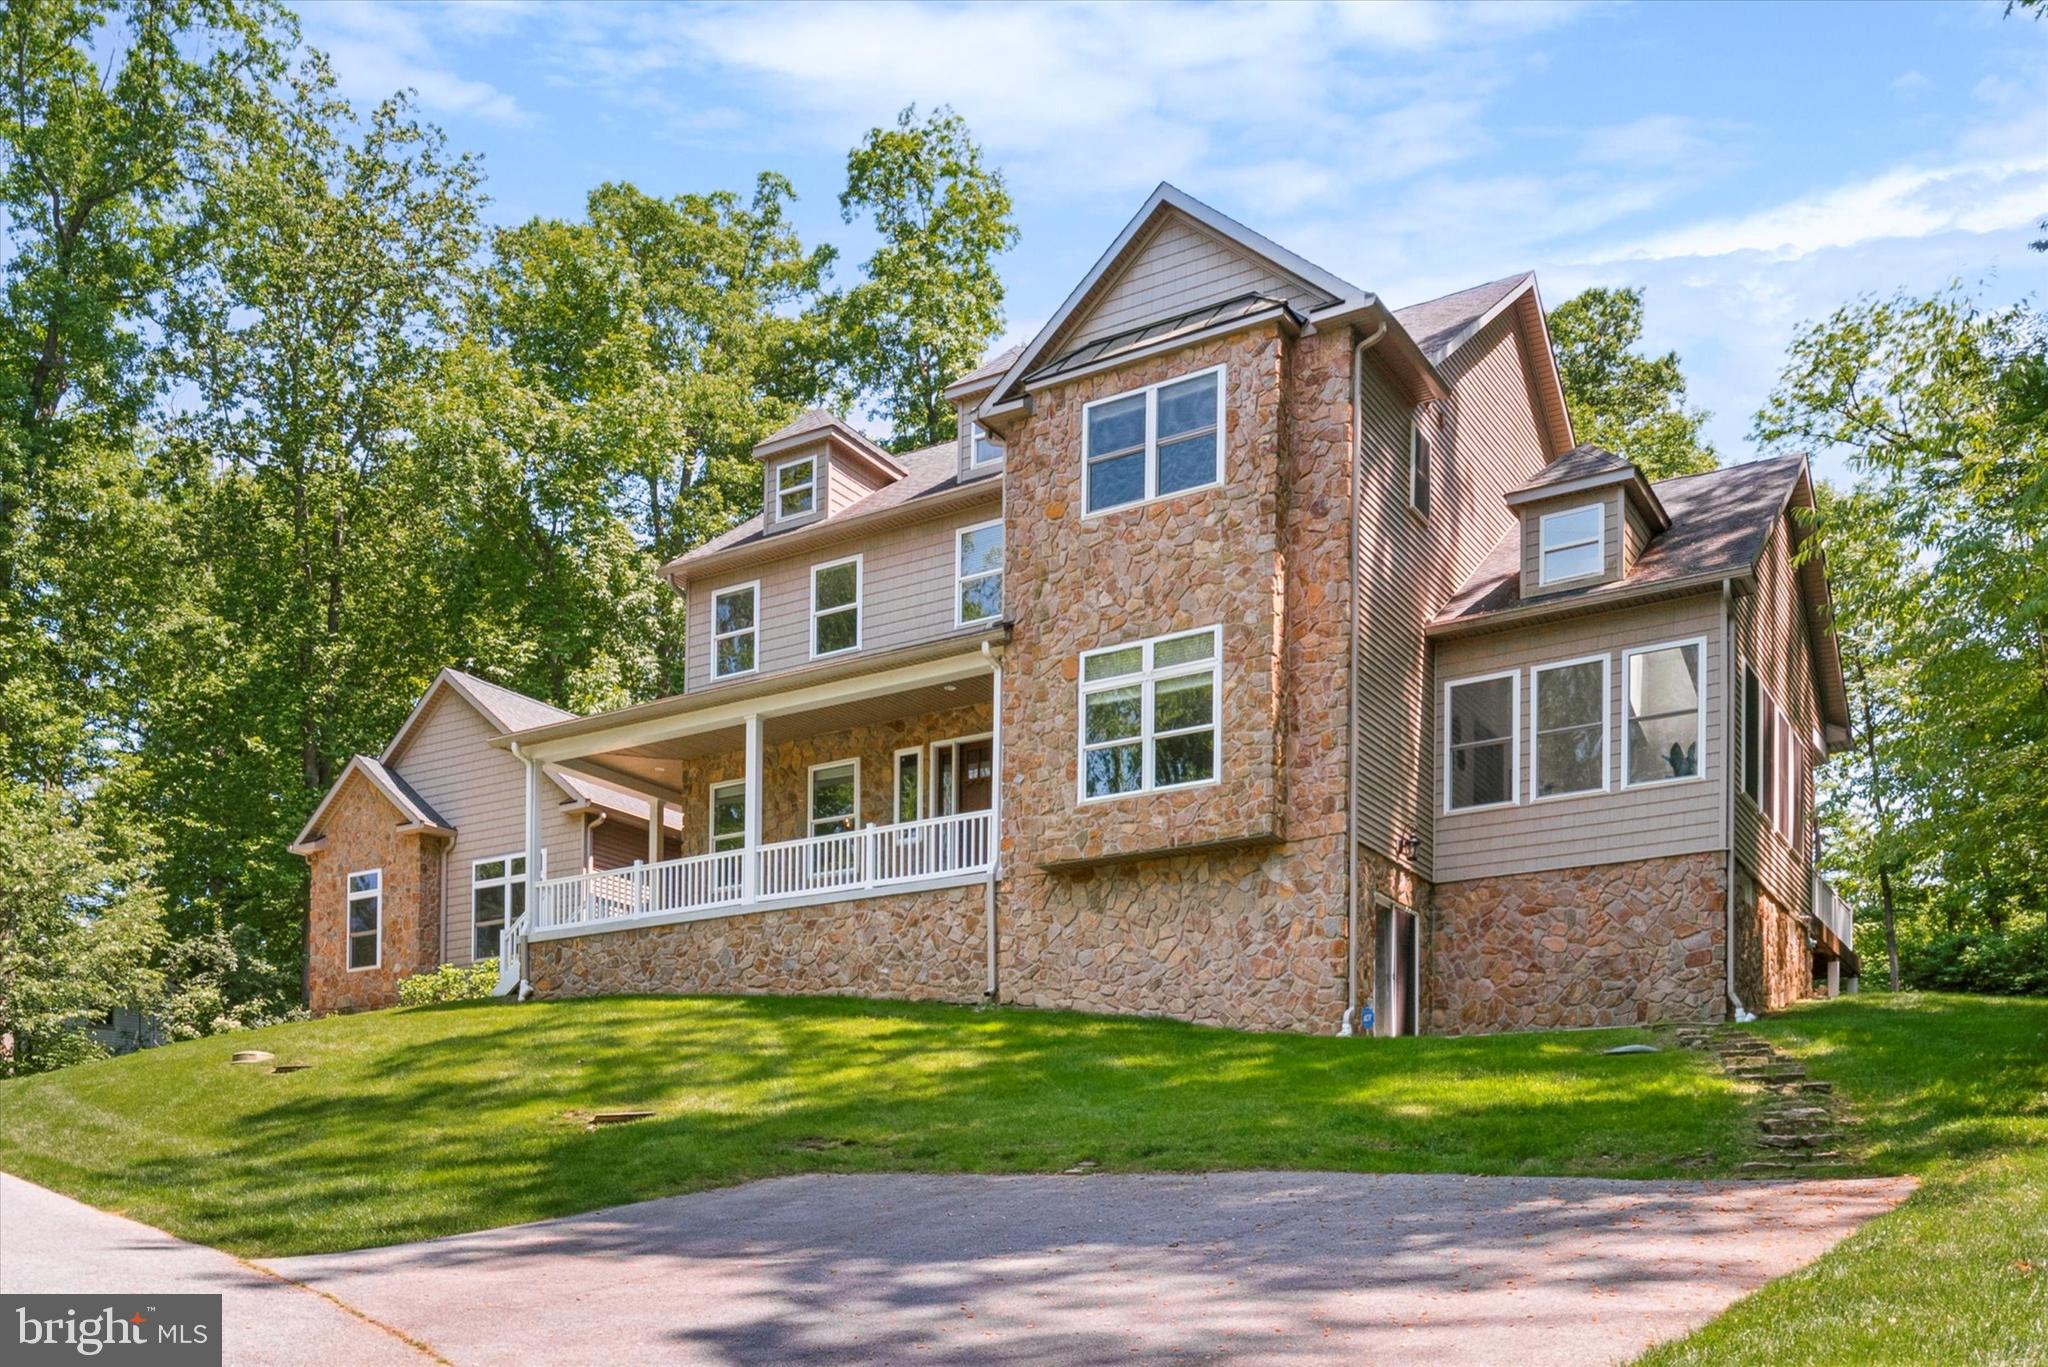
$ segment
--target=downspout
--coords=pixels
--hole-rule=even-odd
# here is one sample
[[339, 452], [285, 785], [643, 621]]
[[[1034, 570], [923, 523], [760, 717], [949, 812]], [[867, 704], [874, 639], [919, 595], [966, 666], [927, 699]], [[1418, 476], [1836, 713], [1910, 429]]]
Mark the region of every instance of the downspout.
[[1362, 441], [1362, 371], [1366, 352], [1386, 336], [1387, 323], [1383, 320], [1372, 335], [1360, 341], [1354, 349], [1351, 395], [1350, 470], [1350, 518], [1347, 538], [1348, 612], [1347, 728], [1346, 743], [1347, 779], [1346, 844], [1347, 888], [1347, 1002], [1337, 1034], [1342, 1038], [1354, 1035], [1359, 1006], [1358, 932], [1359, 928], [1357, 847], [1359, 696], [1359, 617], [1361, 567], [1357, 543], [1363, 486], [1361, 451]]
[[1727, 710], [1724, 719], [1724, 738], [1727, 743], [1723, 768], [1728, 790], [1723, 812], [1726, 865], [1724, 900], [1726, 915], [1724, 954], [1726, 994], [1733, 1009], [1733, 1018], [1738, 1024], [1756, 1019], [1741, 1002], [1736, 984], [1736, 881], [1737, 873], [1734, 835], [1735, 769], [1739, 687], [1735, 677], [1735, 652], [1732, 580], [1724, 579], [1722, 587], [1724, 627], [1724, 695], [1727, 699]]
[[999, 876], [1003, 774], [1002, 719], [1002, 675], [1001, 652], [984, 640], [979, 648], [991, 667], [991, 705], [990, 865], [986, 887], [985, 912], [985, 999], [992, 1004], [998, 999], [997, 889]]
[[599, 811], [593, 819], [586, 820], [584, 828], [583, 855], [583, 873], [594, 872], [595, 836], [597, 829], [608, 821], [610, 816], [610, 811]]

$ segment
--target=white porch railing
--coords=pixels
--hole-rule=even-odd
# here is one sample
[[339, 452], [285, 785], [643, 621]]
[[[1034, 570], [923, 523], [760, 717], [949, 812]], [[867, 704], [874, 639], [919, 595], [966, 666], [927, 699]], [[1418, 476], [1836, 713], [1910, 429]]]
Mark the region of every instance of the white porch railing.
[[1816, 871], [1813, 880], [1812, 905], [1816, 918], [1836, 935], [1844, 945], [1853, 947], [1853, 910], [1850, 904], [1841, 898], [1829, 882]]
[[[990, 867], [993, 837], [991, 813], [974, 812], [677, 859], [544, 881], [537, 886], [531, 929], [538, 932], [652, 916], [709, 912], [761, 903], [789, 905], [945, 877], [986, 872]], [[755, 860], [753, 903], [746, 896], [746, 860]]]

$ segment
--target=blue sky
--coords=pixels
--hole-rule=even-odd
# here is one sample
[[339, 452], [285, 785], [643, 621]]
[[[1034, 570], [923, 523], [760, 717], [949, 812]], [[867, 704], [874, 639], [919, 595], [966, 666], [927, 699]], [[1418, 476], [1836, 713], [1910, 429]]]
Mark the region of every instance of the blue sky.
[[2048, 22], [2003, 18], [2001, 4], [1522, 4], [729, 6], [327, 3], [300, 7], [308, 40], [330, 52], [347, 94], [365, 101], [406, 85], [457, 145], [484, 154], [494, 221], [577, 214], [589, 186], [621, 178], [651, 193], [747, 187], [762, 168], [794, 180], [805, 239], [838, 243], [849, 280], [867, 244], [836, 215], [847, 147], [907, 103], [954, 105], [1010, 179], [1023, 241], [1003, 263], [1012, 339], [1031, 334], [1161, 178], [1170, 181], [1397, 305], [1530, 268], [1551, 304], [1594, 282], [1646, 287], [1651, 345], [1678, 348], [1725, 460], [1748, 454], [1747, 429], [1795, 328], [1863, 292], [1931, 291], [1955, 279], [1994, 303], [2048, 294], [2048, 256], [2025, 248], [2048, 207]]

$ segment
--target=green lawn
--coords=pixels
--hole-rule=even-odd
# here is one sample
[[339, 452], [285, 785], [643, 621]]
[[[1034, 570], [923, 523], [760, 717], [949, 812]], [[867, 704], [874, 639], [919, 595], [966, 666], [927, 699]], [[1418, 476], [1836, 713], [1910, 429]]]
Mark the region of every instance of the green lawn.
[[[1156, 1021], [824, 999], [635, 998], [524, 1004], [476, 1003], [338, 1017], [184, 1044], [0, 1085], [0, 1168], [199, 1241], [253, 1256], [345, 1249], [529, 1220], [771, 1175], [824, 1171], [1057, 1171], [1087, 1159], [1108, 1170], [1279, 1168], [1637, 1176], [1727, 1173], [1752, 1132], [1744, 1096], [1696, 1053], [1605, 1057], [1601, 1048], [1647, 1036], [1633, 1030], [1446, 1040], [1363, 1041], [1248, 1034]], [[627, 1104], [652, 1107], [654, 1119], [591, 1132], [565, 1113]], [[287, 1076], [229, 1065], [230, 1051], [254, 1046], [313, 1067]]]

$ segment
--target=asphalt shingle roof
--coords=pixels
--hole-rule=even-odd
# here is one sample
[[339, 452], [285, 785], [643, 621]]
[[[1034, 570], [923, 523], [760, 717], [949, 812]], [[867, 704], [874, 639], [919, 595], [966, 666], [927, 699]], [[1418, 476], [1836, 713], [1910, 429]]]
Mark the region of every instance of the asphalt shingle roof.
[[1533, 276], [1525, 272], [1394, 310], [1394, 316], [1433, 365], [1439, 363], [1469, 327]]

